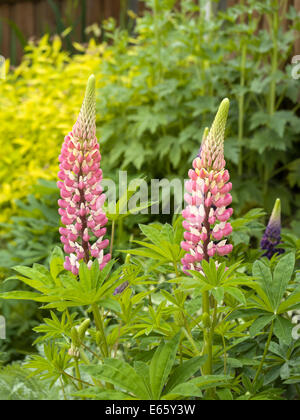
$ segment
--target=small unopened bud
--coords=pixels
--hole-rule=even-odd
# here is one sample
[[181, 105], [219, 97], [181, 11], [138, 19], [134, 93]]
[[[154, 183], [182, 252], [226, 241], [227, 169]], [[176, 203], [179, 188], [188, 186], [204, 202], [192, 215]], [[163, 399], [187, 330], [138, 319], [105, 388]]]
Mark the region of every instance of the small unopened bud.
[[90, 325], [90, 319], [87, 319], [81, 323], [78, 329], [78, 334], [80, 342], [81, 341], [83, 340], [86, 332]]
[[77, 329], [78, 328], [74, 327], [71, 329], [71, 333], [72, 345], [73, 345], [77, 347], [81, 346], [80, 345], [80, 341]]
[[80, 357], [80, 352], [78, 348], [77, 348], [72, 344], [70, 349], [68, 351], [69, 356], [73, 357], [77, 359]]

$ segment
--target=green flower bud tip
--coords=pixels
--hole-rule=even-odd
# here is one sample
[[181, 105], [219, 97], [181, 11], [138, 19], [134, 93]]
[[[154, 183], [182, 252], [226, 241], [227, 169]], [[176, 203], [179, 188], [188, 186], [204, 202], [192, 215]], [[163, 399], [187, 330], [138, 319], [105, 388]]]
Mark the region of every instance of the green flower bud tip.
[[280, 224], [281, 220], [281, 202], [279, 198], [277, 198], [274, 205], [270, 219], [270, 223]]
[[228, 98], [223, 99], [223, 100], [220, 105], [209, 133], [209, 138], [213, 140], [215, 143], [220, 144], [222, 141], [223, 143], [228, 114], [229, 110], [230, 102]]
[[96, 128], [96, 107], [95, 84], [95, 76], [91, 75], [88, 80], [87, 84], [84, 98], [79, 115], [78, 119], [73, 128], [73, 131], [76, 137], [82, 141], [87, 140], [93, 140], [95, 136]]

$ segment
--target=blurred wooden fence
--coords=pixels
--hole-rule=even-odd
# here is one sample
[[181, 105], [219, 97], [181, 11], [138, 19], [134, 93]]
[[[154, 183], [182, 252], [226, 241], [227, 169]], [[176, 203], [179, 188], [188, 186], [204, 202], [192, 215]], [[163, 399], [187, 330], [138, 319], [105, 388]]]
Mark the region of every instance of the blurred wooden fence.
[[[128, 8], [138, 13], [142, 13], [145, 4], [139, 0], [0, 0], [0, 55], [6, 57], [10, 56], [15, 61], [19, 61], [22, 54], [22, 39], [26, 40], [31, 37], [40, 37], [43, 33], [48, 32], [52, 33], [61, 32], [66, 27], [71, 26], [75, 22], [74, 34], [73, 38], [79, 41], [83, 41], [85, 36], [84, 28], [94, 23], [99, 23], [103, 20], [111, 16], [117, 19], [120, 24], [126, 20], [126, 9]], [[288, 0], [289, 4], [293, 4], [300, 13], [300, 0]], [[300, 39], [295, 39], [295, 53], [300, 54]], [[230, 6], [240, 1], [238, 0], [227, 0], [227, 5]], [[224, 5], [226, 0], [221, 0]]]

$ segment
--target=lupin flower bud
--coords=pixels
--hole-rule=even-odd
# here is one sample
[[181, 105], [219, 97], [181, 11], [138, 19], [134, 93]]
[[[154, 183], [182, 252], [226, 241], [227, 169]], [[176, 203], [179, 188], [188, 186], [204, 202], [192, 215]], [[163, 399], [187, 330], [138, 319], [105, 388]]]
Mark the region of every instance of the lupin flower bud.
[[[66, 257], [64, 265], [65, 269], [71, 271], [74, 275], [78, 274], [80, 261], [84, 261], [90, 267], [95, 257], [98, 261], [101, 270], [110, 259], [110, 254], [104, 255], [104, 250], [108, 245], [109, 241], [103, 238], [106, 232], [107, 219], [102, 207], [105, 200], [105, 196], [101, 185], [102, 173], [100, 166], [101, 157], [96, 136], [96, 112], [95, 89], [95, 78], [92, 74], [88, 81], [84, 99], [79, 116], [71, 132], [65, 137], [59, 158], [60, 170], [58, 174], [61, 199], [58, 201], [62, 224], [66, 226], [59, 229], [64, 247], [64, 251], [71, 255]], [[96, 237], [95, 243], [91, 245], [91, 235]]]
[[130, 282], [126, 281], [124, 282], [115, 289], [113, 295], [118, 295], [122, 293], [129, 285], [129, 283]]
[[280, 254], [284, 253], [284, 249], [276, 248], [279, 243], [280, 243], [281, 239], [281, 202], [278, 197], [275, 202], [272, 213], [267, 226], [264, 234], [261, 241], [261, 249], [262, 249], [267, 251], [262, 255], [271, 259], [274, 254], [276, 253]]
[[229, 107], [229, 99], [224, 99], [221, 104], [214, 121], [210, 130], [206, 129], [204, 133], [202, 143], [197, 157], [193, 162], [193, 169], [190, 169], [188, 175], [190, 179], [186, 184], [186, 189], [185, 200], [188, 204], [182, 213], [184, 218], [183, 227], [185, 228], [184, 239], [186, 240], [181, 243], [181, 247], [187, 252], [182, 261], [184, 271], [191, 270], [202, 271], [201, 262], [204, 258], [207, 261], [215, 255], [224, 256], [232, 251], [232, 245], [228, 243], [225, 237], [231, 234], [232, 228], [228, 220], [233, 213], [233, 209], [227, 207], [231, 204], [232, 198], [230, 192], [232, 185], [229, 181], [229, 172], [225, 170], [224, 149], [224, 136]]

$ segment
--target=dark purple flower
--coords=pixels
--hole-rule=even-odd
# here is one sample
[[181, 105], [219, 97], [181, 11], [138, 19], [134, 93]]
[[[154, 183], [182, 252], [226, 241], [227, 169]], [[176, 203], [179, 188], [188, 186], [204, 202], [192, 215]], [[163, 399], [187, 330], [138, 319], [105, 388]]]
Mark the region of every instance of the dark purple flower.
[[261, 249], [266, 250], [266, 251], [263, 255], [270, 259], [271, 259], [274, 254], [280, 254], [284, 253], [284, 249], [278, 248], [277, 247], [281, 242], [281, 204], [280, 199], [277, 199], [274, 206], [270, 219], [263, 236], [261, 242]]

